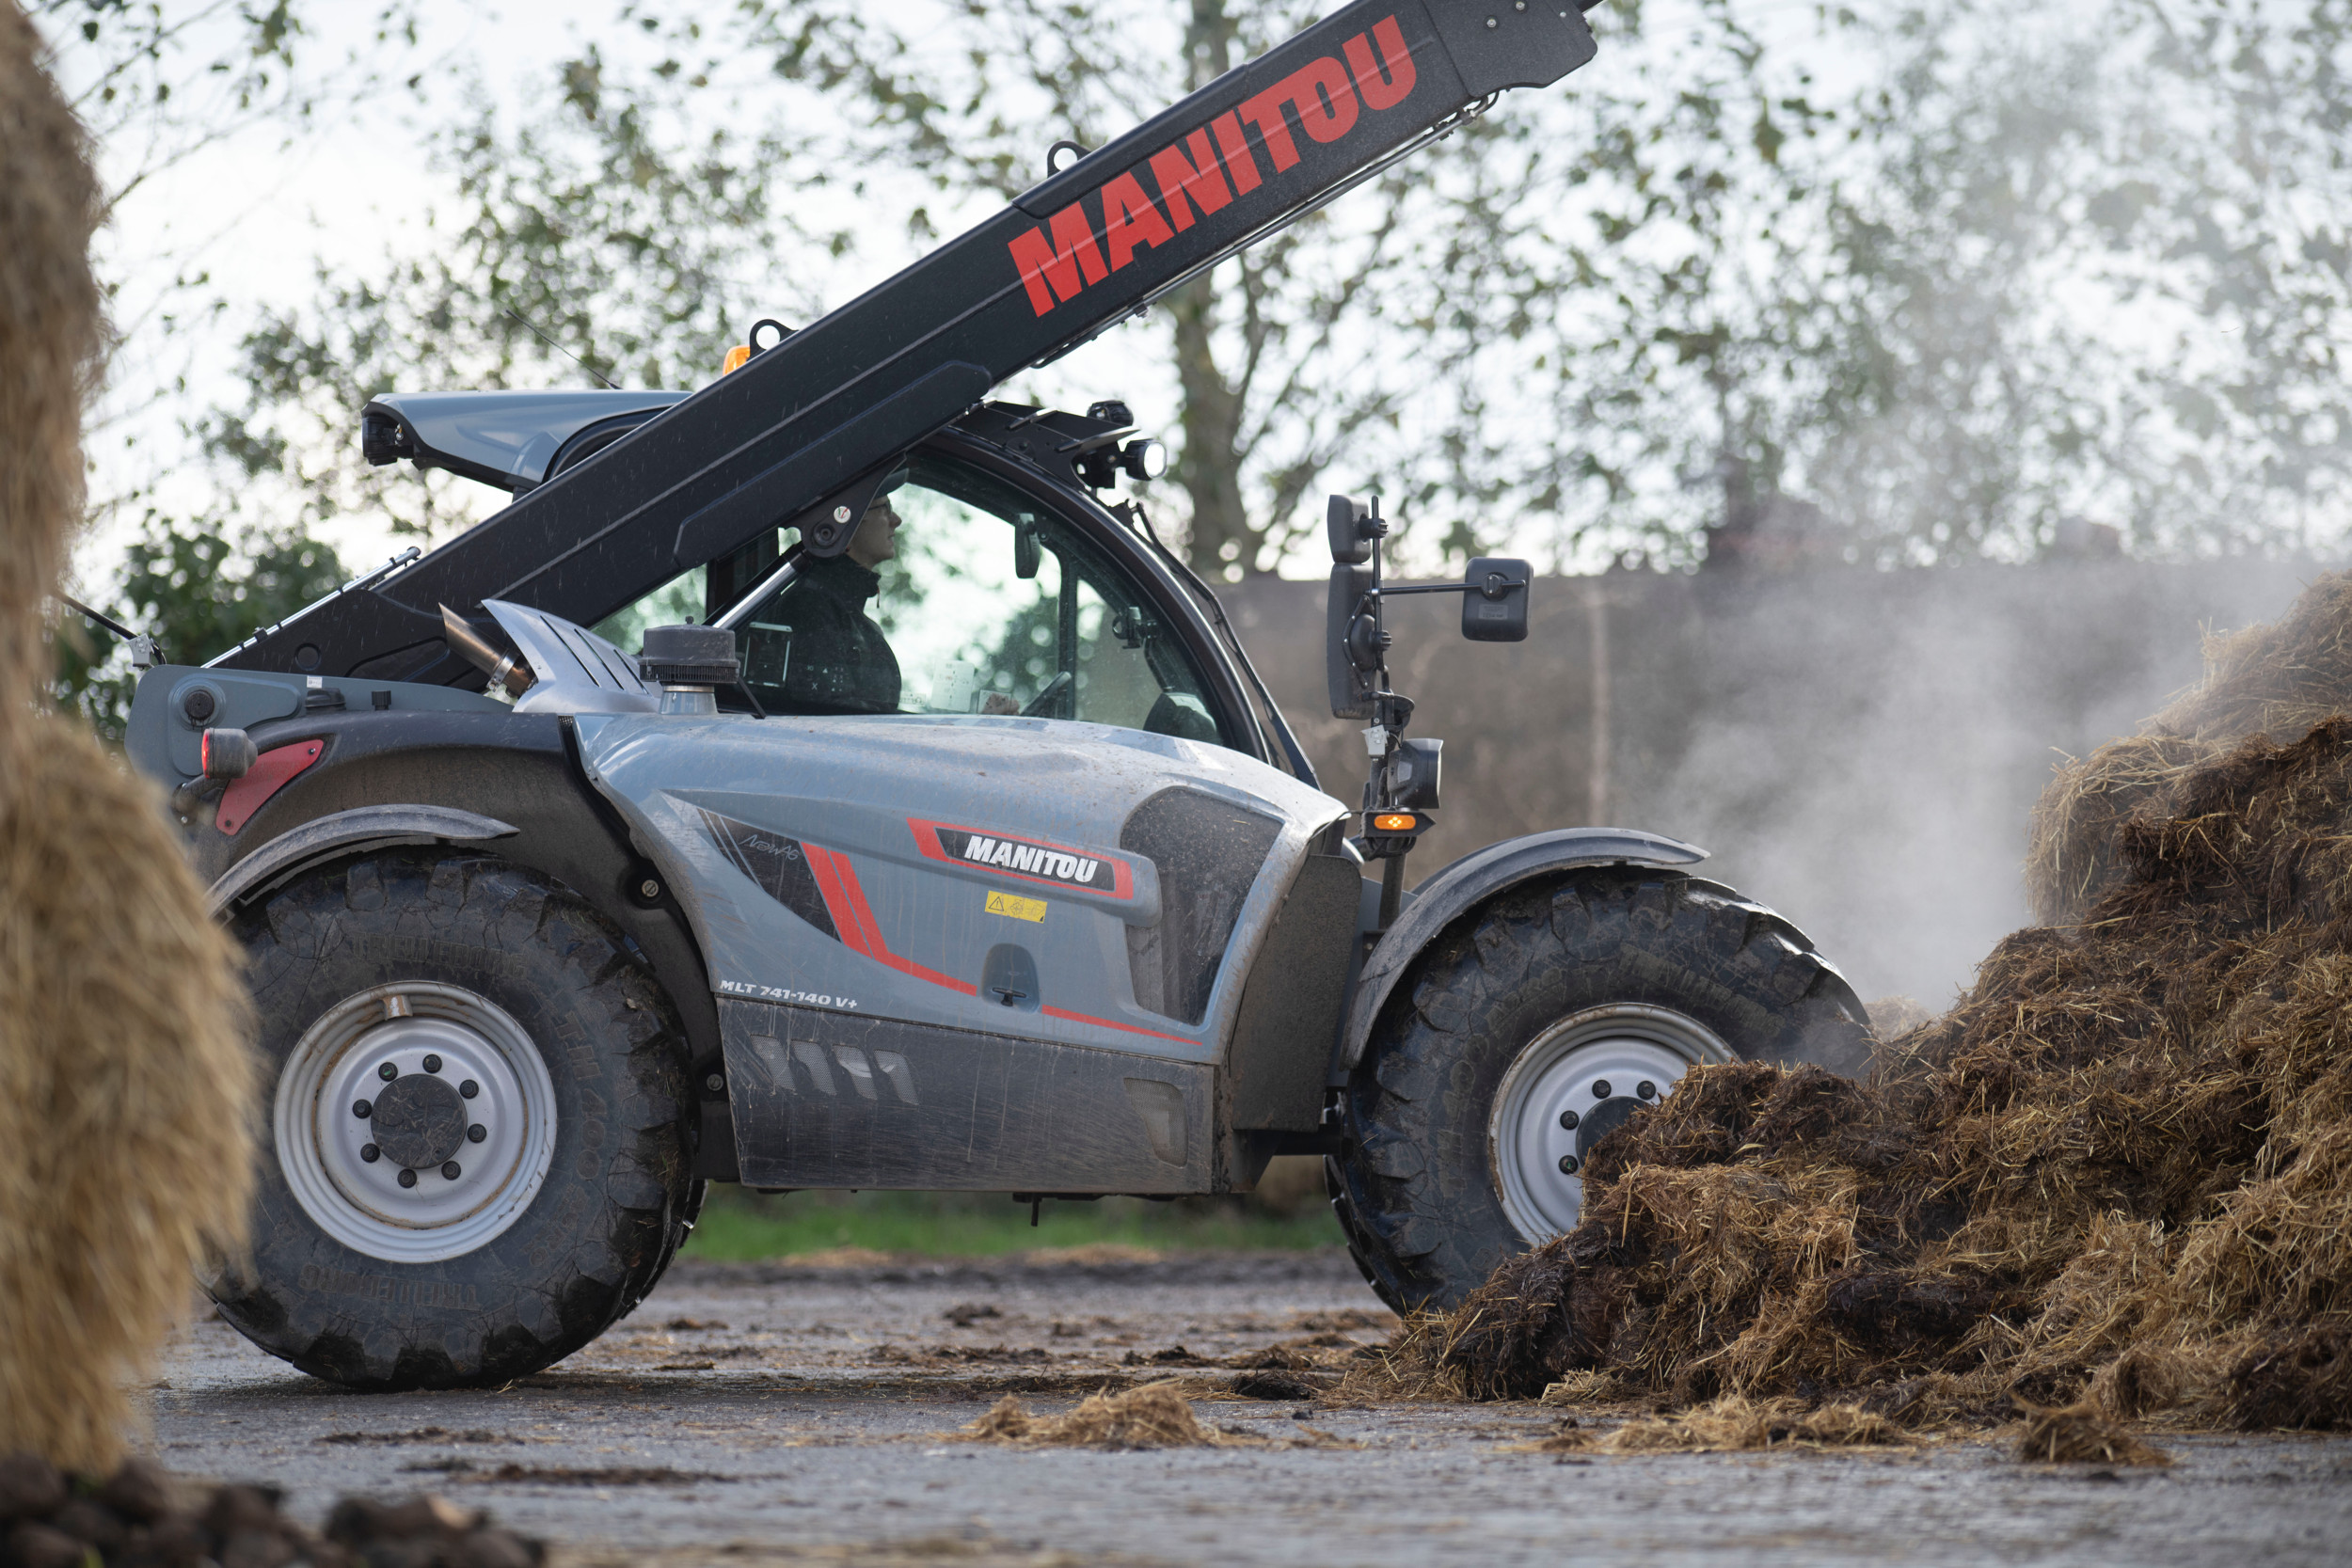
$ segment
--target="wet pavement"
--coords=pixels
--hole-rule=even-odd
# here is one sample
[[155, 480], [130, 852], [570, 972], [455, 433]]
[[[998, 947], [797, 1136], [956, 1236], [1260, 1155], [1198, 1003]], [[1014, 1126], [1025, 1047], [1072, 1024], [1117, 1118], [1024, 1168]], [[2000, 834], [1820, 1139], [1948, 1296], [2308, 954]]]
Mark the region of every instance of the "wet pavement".
[[[2352, 1441], [2324, 1437], [2168, 1437], [2169, 1470], [2025, 1466], [1985, 1442], [1857, 1454], [1784, 1453], [1593, 1458], [1506, 1450], [1556, 1430], [1559, 1414], [1531, 1405], [1345, 1407], [1343, 1402], [1234, 1398], [1230, 1362], [1280, 1345], [1274, 1361], [1333, 1369], [1394, 1325], [1342, 1255], [1254, 1254], [1152, 1259], [1113, 1254], [915, 1266], [681, 1264], [634, 1316], [563, 1366], [500, 1391], [357, 1396], [302, 1377], [208, 1319], [170, 1353], [153, 1403], [162, 1460], [183, 1474], [279, 1484], [293, 1512], [315, 1525], [336, 1496], [435, 1490], [558, 1544], [559, 1563], [1127, 1564], [1727, 1563], [2352, 1563]], [[1088, 1392], [1170, 1376], [1186, 1378], [1199, 1416], [1248, 1446], [1142, 1451], [1012, 1449], [957, 1440], [957, 1431], [1009, 1392], [1041, 1414], [1066, 1409]]]

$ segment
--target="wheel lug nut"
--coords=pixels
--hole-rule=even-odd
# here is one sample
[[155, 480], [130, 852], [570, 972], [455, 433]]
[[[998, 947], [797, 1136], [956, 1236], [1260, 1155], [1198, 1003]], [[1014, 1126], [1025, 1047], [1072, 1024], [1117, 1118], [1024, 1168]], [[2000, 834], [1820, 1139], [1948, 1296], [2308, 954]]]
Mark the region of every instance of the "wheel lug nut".
[[453, 1160], [444, 1163], [440, 1168], [441, 1173], [446, 1180], [454, 1180], [461, 1176], [461, 1168], [458, 1163]]
[[359, 1156], [363, 1162], [372, 1164], [377, 1162], [380, 1158], [380, 1148], [372, 1142], [362, 1146], [359, 1151]]
[[459, 1091], [462, 1097], [469, 1100], [476, 1098], [480, 1091], [478, 1082], [468, 1078], [459, 1085]]
[[363, 1120], [369, 1118], [372, 1115], [372, 1105], [369, 1101], [362, 1099], [354, 1102], [351, 1113], [357, 1117]]
[[1563, 1174], [1575, 1175], [1580, 1168], [1581, 1162], [1575, 1155], [1563, 1155], [1559, 1161], [1559, 1168]]
[[1559, 1124], [1565, 1130], [1574, 1130], [1579, 1126], [1581, 1118], [1575, 1110], [1565, 1110], [1560, 1114]]
[[387, 1062], [380, 1065], [377, 1069], [377, 1076], [381, 1079], [388, 1082], [394, 1080], [398, 1075], [399, 1070], [396, 1065], [390, 1062]]
[[1592, 1086], [1592, 1092], [1595, 1100], [1606, 1100], [1612, 1096], [1612, 1086], [1608, 1080], [1597, 1080]]
[[467, 1134], [468, 1141], [478, 1144], [484, 1142], [487, 1135], [487, 1129], [482, 1124], [477, 1123], [468, 1126]]
[[422, 1058], [422, 1069], [429, 1073], [438, 1073], [442, 1067], [442, 1059], [437, 1054], [428, 1054]]
[[416, 1171], [411, 1168], [403, 1168], [398, 1174], [397, 1179], [398, 1184], [405, 1189], [414, 1188], [418, 1180]]
[[1636, 1091], [1638, 1097], [1645, 1101], [1655, 1099], [1657, 1094], [1657, 1089], [1654, 1082], [1645, 1080], [1638, 1084]]

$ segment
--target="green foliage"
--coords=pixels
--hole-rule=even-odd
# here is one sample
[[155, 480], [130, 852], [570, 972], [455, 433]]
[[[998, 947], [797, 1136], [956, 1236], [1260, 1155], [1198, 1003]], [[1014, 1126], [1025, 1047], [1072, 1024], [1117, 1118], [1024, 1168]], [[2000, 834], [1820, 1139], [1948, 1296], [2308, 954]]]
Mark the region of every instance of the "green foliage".
[[354, 511], [385, 516], [392, 531], [438, 540], [501, 504], [497, 492], [444, 473], [366, 467], [356, 447], [357, 412], [374, 394], [400, 389], [482, 389], [612, 382], [648, 388], [692, 387], [709, 379], [751, 323], [741, 305], [768, 257], [800, 246], [834, 246], [835, 237], [804, 233], [792, 223], [784, 192], [822, 174], [799, 163], [788, 133], [696, 129], [679, 108], [707, 79], [667, 63], [632, 73], [612, 69], [595, 48], [564, 65], [511, 124], [478, 92], [465, 119], [433, 133], [433, 163], [456, 180], [457, 209], [437, 218], [422, 247], [393, 255], [370, 277], [323, 272], [313, 305], [265, 311], [242, 341], [243, 406], [212, 411], [199, 426], [208, 451], [282, 493], [287, 507], [312, 528]]
[[[113, 618], [155, 638], [167, 660], [182, 664], [199, 664], [334, 590], [347, 577], [333, 549], [294, 528], [243, 528], [233, 541], [212, 519], [183, 523], [150, 513], [139, 535], [127, 549]], [[120, 742], [136, 679], [124, 654], [110, 638], [70, 610], [62, 610], [56, 641], [57, 667], [55, 694], [59, 705], [79, 711], [110, 741]]]

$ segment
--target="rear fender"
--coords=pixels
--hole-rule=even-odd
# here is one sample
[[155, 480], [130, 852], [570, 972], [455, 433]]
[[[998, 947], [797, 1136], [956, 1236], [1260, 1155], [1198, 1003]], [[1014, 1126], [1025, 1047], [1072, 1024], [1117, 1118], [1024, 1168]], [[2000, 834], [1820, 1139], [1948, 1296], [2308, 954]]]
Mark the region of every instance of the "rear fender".
[[509, 823], [455, 808], [413, 804], [385, 804], [353, 808], [321, 816], [269, 840], [220, 875], [209, 891], [210, 907], [216, 916], [314, 866], [342, 856], [395, 846], [486, 841], [513, 836], [519, 831]]
[[[186, 836], [197, 871], [212, 885], [216, 907], [227, 912], [299, 874], [390, 844], [441, 842], [469, 845], [553, 878], [586, 898], [642, 951], [675, 1006], [685, 1030], [689, 1066], [707, 1080], [721, 1058], [718, 1019], [702, 949], [669, 886], [669, 869], [633, 842], [628, 827], [582, 776], [569, 720], [552, 714], [353, 708], [300, 712], [249, 727], [259, 751], [315, 740], [323, 744], [319, 760], [287, 781], [231, 834], [220, 832], [211, 808], [200, 809]], [[734, 1142], [724, 1098], [705, 1098], [697, 1174], [734, 1180]], [[649, 900], [640, 891], [650, 872], [661, 887]]]
[[1708, 851], [1670, 838], [1635, 830], [1581, 828], [1554, 831], [1500, 842], [1454, 862], [1424, 881], [1367, 958], [1350, 1006], [1337, 1066], [1341, 1076], [1359, 1066], [1375, 1022], [1391, 990], [1424, 948], [1463, 915], [1512, 887], [1536, 877], [1580, 867], [1628, 864], [1677, 869], [1706, 860]]

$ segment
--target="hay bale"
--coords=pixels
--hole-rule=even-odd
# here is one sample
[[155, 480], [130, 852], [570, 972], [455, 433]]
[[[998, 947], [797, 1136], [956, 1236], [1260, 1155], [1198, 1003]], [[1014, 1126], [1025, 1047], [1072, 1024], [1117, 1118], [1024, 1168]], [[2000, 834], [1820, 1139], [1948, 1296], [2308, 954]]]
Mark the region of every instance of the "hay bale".
[[191, 1297], [190, 1266], [207, 1252], [239, 1243], [249, 1193], [254, 1081], [234, 949], [210, 920], [151, 784], [135, 779], [79, 726], [40, 713], [46, 679], [40, 612], [80, 504], [79, 407], [101, 339], [99, 299], [86, 259], [100, 199], [79, 128], [37, 62], [40, 42], [14, 0], [0, 0], [0, 1452], [22, 1449], [79, 1471], [112, 1470], [135, 1415], [127, 1392]]
[[1173, 1381], [1159, 1381], [1115, 1393], [1091, 1394], [1072, 1410], [1058, 1416], [1034, 1416], [1013, 1396], [1008, 1395], [981, 1418], [963, 1428], [961, 1435], [972, 1441], [1000, 1443], [1026, 1447], [1100, 1447], [1120, 1449], [1221, 1446], [1229, 1439], [1199, 1422], [1189, 1402]]
[[2142, 724], [2139, 734], [2101, 746], [2087, 758], [2065, 761], [2033, 810], [2025, 872], [2032, 917], [2042, 926], [2074, 925], [2116, 881], [2113, 847], [2118, 831], [2132, 817], [2168, 816], [2175, 789], [2188, 773], [2245, 738], [2260, 736], [2289, 745], [2327, 719], [2352, 711], [2352, 574], [2333, 573], [2315, 579], [2280, 622], [2205, 637], [2203, 677]]
[[[103, 200], [81, 128], [39, 64], [43, 44], [15, 0], [0, 0], [0, 231], [8, 240], [0, 249], [0, 760], [17, 756], [36, 692], [45, 689], [49, 668], [42, 629], [45, 602], [55, 588], [67, 537], [80, 520], [84, 491], [79, 435], [82, 402], [103, 342], [100, 294], [86, 258]], [[0, 797], [19, 786], [8, 768], [0, 768]]]
[[34, 727], [38, 744], [12, 766], [23, 785], [0, 818], [0, 1450], [27, 1449], [79, 1471], [111, 1470], [135, 1415], [128, 1392], [193, 1296], [192, 1268], [204, 1256], [240, 1244], [252, 1181], [250, 1120], [258, 1096], [234, 947], [207, 915], [199, 889], [167, 832], [152, 787], [132, 776], [78, 725], [53, 719]]
[[2152, 734], [2109, 742], [2084, 758], [2063, 762], [2032, 810], [2025, 871], [2029, 907], [2037, 925], [2072, 926], [2116, 880], [2115, 836], [2121, 825], [2141, 810], [2160, 810], [2188, 769], [2210, 759], [2218, 747], [2177, 735]]
[[[1613, 1391], [1727, 1413], [1795, 1399], [1810, 1409], [1847, 1404], [1908, 1427], [1992, 1424], [2019, 1408], [2074, 1413], [2034, 1428], [2045, 1451], [2084, 1422], [2159, 1414], [2187, 1427], [2352, 1427], [2352, 578], [2317, 583], [2281, 624], [2225, 641], [2205, 685], [2161, 716], [2181, 731], [2105, 749], [2046, 798], [2041, 821], [2055, 897], [2080, 918], [2005, 938], [1953, 1011], [1881, 1047], [1868, 1085], [1753, 1063], [1696, 1069], [1659, 1111], [1628, 1125], [1592, 1150], [1583, 1218], [1572, 1233], [1505, 1264], [1451, 1317], [1413, 1325], [1390, 1348], [1386, 1379], [1486, 1398], [1527, 1398], [1572, 1378], [1604, 1379]], [[1700, 1442], [1679, 1427], [1621, 1441]], [[2229, 726], [2260, 723], [2273, 732], [2231, 737]]]

